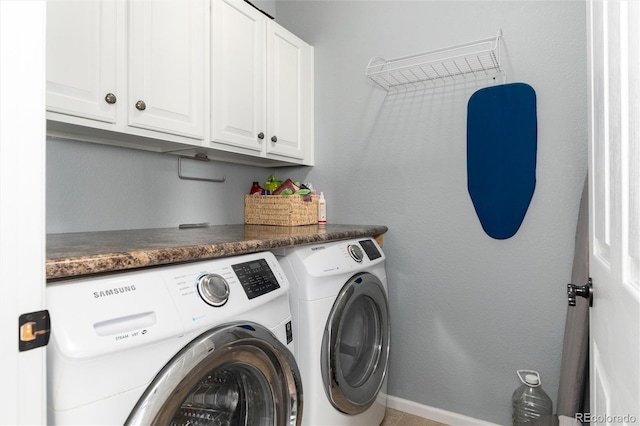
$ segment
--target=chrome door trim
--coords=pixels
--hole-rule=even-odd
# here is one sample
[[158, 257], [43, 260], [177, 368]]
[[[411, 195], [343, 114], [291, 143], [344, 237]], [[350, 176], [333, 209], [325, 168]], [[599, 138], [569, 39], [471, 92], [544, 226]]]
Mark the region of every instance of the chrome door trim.
[[[384, 383], [388, 368], [390, 329], [388, 302], [386, 292], [381, 282], [375, 275], [366, 272], [357, 274], [350, 278], [340, 291], [334, 303], [325, 326], [321, 352], [321, 368], [325, 391], [326, 395], [333, 406], [345, 414], [354, 415], [366, 411], [375, 401], [378, 394]], [[376, 359], [371, 360], [373, 364], [371, 371], [364, 382], [351, 386], [345, 378], [341, 370], [337, 347], [342, 325], [342, 319], [352, 304], [360, 297], [370, 298], [377, 309], [377, 319], [380, 325], [381, 334], [379, 340], [380, 344], [375, 347]]]
[[274, 401], [274, 425], [301, 425], [303, 402], [301, 378], [297, 364], [289, 349], [282, 343], [266, 328], [258, 324], [250, 322], [237, 322], [219, 326], [205, 332], [193, 340], [172, 358], [169, 362], [157, 375], [141, 397], [126, 421], [125, 425], [168, 425], [174, 414], [195, 384], [210, 372], [215, 369], [234, 364], [243, 364], [250, 368], [259, 370], [265, 377], [270, 386]]

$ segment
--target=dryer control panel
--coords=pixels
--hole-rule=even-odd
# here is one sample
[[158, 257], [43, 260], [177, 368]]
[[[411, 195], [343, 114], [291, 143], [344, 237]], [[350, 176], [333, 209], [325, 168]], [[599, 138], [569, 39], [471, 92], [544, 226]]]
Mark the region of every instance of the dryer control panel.
[[297, 263], [305, 270], [305, 274], [315, 277], [323, 277], [348, 273], [353, 273], [379, 265], [384, 269], [385, 255], [374, 239], [368, 238], [364, 239], [342, 240], [314, 245], [295, 247], [285, 253], [285, 257], [294, 257], [298, 259]]
[[363, 240], [359, 241], [360, 244], [364, 250], [370, 260], [372, 261], [381, 257], [383, 257], [381, 253], [378, 249], [375, 243], [370, 239], [366, 239], [368, 240]]
[[358, 241], [358, 244], [354, 243], [347, 246], [348, 253], [355, 261], [359, 263], [363, 261], [364, 258], [363, 249], [370, 262], [383, 256], [372, 240], [368, 239]]

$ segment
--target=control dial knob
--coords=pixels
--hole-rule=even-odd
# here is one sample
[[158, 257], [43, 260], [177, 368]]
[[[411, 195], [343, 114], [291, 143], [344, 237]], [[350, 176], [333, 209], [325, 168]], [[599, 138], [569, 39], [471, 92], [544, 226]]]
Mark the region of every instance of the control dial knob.
[[363, 258], [363, 252], [361, 248], [357, 245], [349, 245], [348, 247], [348, 251], [350, 255], [355, 261], [359, 263], [362, 262]]
[[230, 292], [229, 286], [226, 280], [222, 276], [215, 274], [205, 274], [198, 279], [197, 286], [198, 292], [201, 298], [208, 304], [215, 307], [219, 307], [223, 305], [227, 302]]

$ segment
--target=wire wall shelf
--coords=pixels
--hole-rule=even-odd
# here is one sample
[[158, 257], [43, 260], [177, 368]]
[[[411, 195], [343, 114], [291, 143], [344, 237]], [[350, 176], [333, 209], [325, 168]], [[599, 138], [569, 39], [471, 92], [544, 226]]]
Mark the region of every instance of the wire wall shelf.
[[501, 67], [500, 46], [503, 30], [499, 30], [498, 34], [494, 37], [479, 40], [419, 54], [387, 60], [380, 57], [375, 57], [370, 60], [366, 70], [366, 76], [385, 90], [414, 90], [434, 86], [438, 84], [447, 84], [470, 80], [489, 79], [504, 73]]

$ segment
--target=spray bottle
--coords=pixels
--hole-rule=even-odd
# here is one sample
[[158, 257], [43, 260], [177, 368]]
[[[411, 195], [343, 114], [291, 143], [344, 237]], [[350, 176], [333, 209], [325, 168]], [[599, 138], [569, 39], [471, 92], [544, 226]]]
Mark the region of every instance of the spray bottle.
[[327, 220], [326, 211], [326, 200], [323, 193], [321, 191], [320, 196], [318, 203], [318, 224], [322, 225], [326, 225]]

